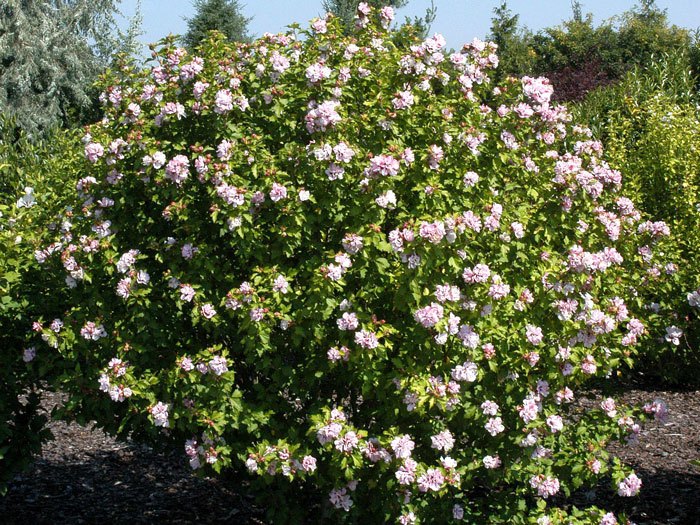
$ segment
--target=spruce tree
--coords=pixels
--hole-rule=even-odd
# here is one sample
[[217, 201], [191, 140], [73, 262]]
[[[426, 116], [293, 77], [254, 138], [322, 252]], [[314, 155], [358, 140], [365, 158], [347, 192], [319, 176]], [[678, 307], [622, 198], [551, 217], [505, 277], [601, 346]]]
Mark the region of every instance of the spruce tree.
[[529, 71], [532, 66], [532, 57], [530, 52], [529, 43], [531, 36], [529, 32], [519, 26], [519, 14], [513, 14], [504, 0], [494, 10], [490, 32], [489, 39], [498, 45], [500, 64], [496, 74], [497, 78], [509, 75], [519, 76]]
[[216, 30], [224, 34], [229, 41], [246, 41], [250, 39], [247, 26], [251, 19], [246, 17], [242, 13], [242, 8], [238, 0], [195, 0], [194, 5], [196, 11], [194, 17], [187, 19], [188, 30], [183, 39], [185, 46], [192, 49], [205, 39], [210, 31]]

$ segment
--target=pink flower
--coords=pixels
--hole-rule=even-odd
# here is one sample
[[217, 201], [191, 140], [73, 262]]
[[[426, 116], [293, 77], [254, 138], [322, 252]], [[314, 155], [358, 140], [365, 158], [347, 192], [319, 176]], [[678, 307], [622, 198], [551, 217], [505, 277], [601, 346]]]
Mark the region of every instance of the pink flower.
[[330, 348], [327, 352], [327, 358], [332, 362], [337, 362], [341, 360], [348, 361], [349, 359], [350, 351], [345, 345], [340, 347], [334, 347]]
[[445, 430], [435, 435], [431, 436], [431, 440], [432, 442], [431, 447], [435, 449], [440, 450], [447, 452], [454, 446], [455, 441], [452, 435], [449, 430]]
[[428, 328], [435, 326], [443, 317], [444, 311], [442, 306], [437, 303], [430, 303], [432, 304], [416, 311], [414, 315], [415, 320], [425, 327]]
[[98, 159], [104, 155], [104, 148], [100, 143], [89, 142], [85, 147], [85, 156], [90, 162], [95, 163]]
[[312, 21], [311, 26], [315, 33], [320, 34], [325, 34], [327, 31], [327, 22], [323, 19], [316, 19]]
[[501, 466], [501, 461], [498, 455], [494, 456], [488, 455], [482, 459], [483, 464], [486, 469], [493, 469], [497, 468]]
[[462, 276], [465, 282], [469, 284], [481, 283], [486, 282], [489, 278], [491, 274], [489, 267], [485, 264], [478, 264], [472, 268], [466, 268], [463, 273]]
[[655, 399], [652, 403], [648, 403], [643, 406], [643, 410], [648, 414], [653, 414], [655, 420], [662, 422], [666, 420], [668, 413], [668, 408], [666, 403], [661, 399]]
[[194, 247], [191, 243], [187, 243], [185, 244], [184, 244], [181, 250], [181, 254], [183, 258], [188, 260], [193, 258], [194, 254], [198, 252], [198, 248]]
[[496, 417], [494, 418], [490, 418], [484, 427], [491, 436], [495, 436], [504, 431], [505, 428], [500, 417]]
[[323, 63], [317, 63], [307, 67], [305, 74], [307, 78], [311, 84], [318, 84], [323, 80], [329, 78], [332, 72], [332, 70]]
[[210, 360], [208, 364], [209, 369], [216, 375], [219, 376], [223, 374], [228, 371], [227, 361], [224, 357], [220, 356], [216, 356]]
[[547, 104], [549, 103], [554, 90], [547, 78], [543, 77], [534, 78], [532, 77], [526, 76], [521, 79], [523, 89], [523, 93], [534, 102], [537, 104]]
[[344, 312], [341, 318], [337, 319], [337, 325], [340, 330], [348, 330], [352, 331], [357, 329], [359, 325], [359, 322], [355, 313], [349, 312]]
[[422, 222], [419, 229], [419, 235], [423, 238], [434, 244], [439, 243], [444, 237], [446, 233], [444, 222], [437, 221], [432, 223]]
[[193, 287], [187, 284], [182, 284], [180, 290], [180, 300], [186, 302], [191, 302], [195, 295], [195, 291]]
[[347, 493], [347, 489], [343, 488], [341, 489], [334, 489], [330, 492], [329, 497], [330, 502], [334, 505], [335, 508], [342, 509], [348, 512], [353, 505], [353, 501]]
[[390, 6], [385, 6], [380, 9], [380, 18], [382, 22], [383, 27], [387, 27], [394, 18], [394, 9]]
[[665, 340], [672, 343], [674, 345], [678, 346], [680, 343], [680, 339], [683, 334], [682, 330], [675, 326], [669, 326], [671, 327], [666, 327], [666, 331]]
[[452, 301], [459, 301], [461, 297], [461, 292], [457, 286], [449, 285], [438, 285], [436, 288], [435, 296], [437, 300], [441, 303]]
[[472, 187], [476, 185], [478, 183], [479, 179], [479, 175], [472, 171], [470, 171], [465, 174], [463, 178], [463, 182], [466, 187]]
[[93, 322], [87, 322], [83, 327], [80, 332], [83, 337], [88, 340], [99, 340], [99, 339], [107, 336], [106, 332], [103, 325], [97, 325]]
[[333, 127], [341, 121], [341, 118], [336, 109], [340, 106], [339, 102], [333, 101], [326, 101], [310, 110], [305, 117], [306, 126], [308, 133], [319, 132], [324, 132], [329, 128]]
[[376, 335], [372, 332], [366, 330], [362, 330], [355, 333], [355, 341], [360, 347], [368, 349], [372, 349], [377, 348], [379, 344]]
[[154, 424], [165, 428], [169, 427], [168, 414], [168, 406], [163, 403], [159, 401], [156, 405], [150, 408], [150, 412], [154, 419]]
[[426, 492], [430, 490], [435, 491], [440, 491], [445, 480], [442, 471], [438, 469], [430, 468], [422, 475], [417, 480], [420, 492]]
[[455, 381], [462, 382], [473, 382], [477, 380], [478, 374], [478, 368], [476, 364], [468, 361], [461, 365], [457, 365], [451, 372], [451, 376]]
[[340, 163], [347, 163], [351, 161], [355, 154], [355, 151], [350, 148], [345, 142], [339, 142], [332, 150], [335, 155], [336, 161]]
[[542, 328], [532, 325], [526, 325], [526, 337], [529, 342], [534, 345], [541, 345], [543, 338]]
[[538, 491], [538, 495], [546, 499], [547, 497], [555, 495], [559, 491], [560, 485], [559, 481], [556, 477], [545, 476], [541, 473], [540, 475], [532, 476], [530, 480], [530, 485]]
[[484, 415], [488, 415], [495, 416], [500, 408], [498, 404], [492, 401], [488, 400], [483, 402], [480, 406]]
[[316, 470], [316, 460], [317, 459], [312, 456], [308, 455], [303, 458], [301, 463], [302, 467], [302, 469], [306, 472], [312, 472]]
[[36, 356], [36, 348], [34, 347], [28, 347], [23, 350], [23, 355], [22, 357], [24, 362], [27, 363], [31, 362]]
[[395, 454], [396, 458], [403, 459], [410, 458], [412, 452], [415, 446], [413, 441], [409, 435], [405, 435], [394, 438], [391, 443], [391, 447]]
[[320, 444], [323, 445], [332, 441], [336, 439], [339, 435], [342, 430], [342, 426], [336, 422], [332, 422], [327, 425], [317, 430], [317, 438]]
[[606, 513], [601, 519], [599, 523], [599, 525], [618, 525], [618, 521], [613, 513]]
[[510, 286], [504, 283], [496, 282], [491, 285], [489, 289], [488, 296], [494, 298], [492, 299], [499, 300], [505, 298], [510, 292]]
[[354, 233], [350, 233], [346, 234], [342, 242], [343, 248], [351, 255], [355, 255], [362, 249], [364, 245], [362, 237]]
[[200, 314], [207, 319], [212, 319], [216, 314], [217, 313], [213, 306], [209, 303], [205, 303], [200, 309]]
[[395, 193], [391, 190], [388, 190], [375, 199], [375, 203], [382, 208], [389, 209], [393, 209], [396, 207], [397, 201]]
[[585, 373], [589, 375], [595, 374], [597, 367], [595, 359], [592, 355], [587, 355], [585, 359], [581, 362], [581, 370]]
[[131, 278], [122, 278], [118, 283], [116, 289], [116, 294], [120, 297], [124, 299], [128, 298], [131, 293]]
[[529, 396], [524, 399], [523, 404], [519, 409], [519, 415], [523, 421], [523, 422], [528, 423], [536, 419], [538, 415], [540, 408], [539, 404], [535, 400], [532, 396]]
[[546, 422], [549, 427], [551, 432], [555, 433], [561, 431], [564, 427], [563, 421], [561, 417], [557, 415], [550, 415], [546, 420]]
[[273, 283], [273, 290], [280, 293], [284, 294], [288, 293], [288, 282], [283, 275], [278, 275], [275, 279]]
[[215, 105], [214, 112], [219, 114], [223, 114], [228, 112], [233, 109], [233, 97], [229, 89], [224, 89], [218, 91], [215, 98]]
[[642, 484], [642, 480], [633, 473], [623, 479], [618, 485], [618, 495], [625, 497], [629, 497], [636, 496], [639, 492], [641, 488]]
[[178, 155], [169, 161], [166, 167], [166, 177], [170, 179], [174, 182], [179, 185], [186, 180], [189, 175], [189, 159], [183, 155]]
[[393, 157], [386, 155], [380, 155], [373, 157], [370, 161], [370, 166], [368, 169], [369, 174], [373, 175], [394, 176], [398, 174], [399, 168], [399, 161]]
[[442, 161], [444, 157], [444, 153], [443, 149], [439, 146], [435, 145], [431, 145], [429, 148], [429, 155], [428, 162], [430, 170], [437, 170], [441, 161]]
[[406, 109], [414, 104], [414, 97], [410, 90], [404, 91], [399, 91], [395, 98], [391, 101], [393, 105], [396, 110], [401, 110]]
[[335, 448], [341, 452], [346, 453], [350, 453], [357, 447], [359, 443], [359, 439], [354, 431], [349, 431], [342, 437], [335, 440], [334, 443]]
[[396, 471], [395, 475], [400, 485], [407, 485], [413, 483], [415, 480], [415, 476], [417, 464], [415, 461], [410, 458], [406, 458], [403, 465]]
[[287, 191], [286, 187], [277, 183], [273, 183], [272, 188], [270, 192], [270, 198], [273, 202], [277, 202], [287, 197]]

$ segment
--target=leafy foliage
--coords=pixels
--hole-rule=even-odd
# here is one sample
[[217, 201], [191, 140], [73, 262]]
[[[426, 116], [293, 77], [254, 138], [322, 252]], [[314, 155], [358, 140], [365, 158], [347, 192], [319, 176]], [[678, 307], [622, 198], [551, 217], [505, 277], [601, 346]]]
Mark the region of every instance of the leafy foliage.
[[664, 296], [660, 306], [669, 318], [669, 323], [682, 327], [684, 333], [676, 345], [667, 339], [647, 346], [640, 364], [645, 373], [669, 382], [697, 383], [700, 369], [700, 324], [695, 306], [690, 297], [700, 285], [696, 265], [700, 252], [700, 115], [694, 80], [689, 71], [687, 57], [680, 52], [665, 56], [653, 66], [632, 71], [620, 84], [591, 93], [584, 102], [574, 108], [580, 121], [587, 121], [596, 135], [606, 142], [606, 157], [610, 163], [625, 170], [627, 187], [641, 207], [651, 218], [668, 222], [672, 232], [672, 252], [677, 254], [678, 271], [674, 279], [674, 287]]
[[46, 226], [54, 212], [66, 205], [60, 193], [65, 187], [64, 173], [70, 173], [71, 159], [70, 151], [75, 147], [76, 134], [62, 132], [52, 135], [49, 142], [31, 143], [12, 121], [0, 120], [0, 247], [2, 254], [0, 263], [0, 494], [4, 494], [7, 482], [19, 471], [28, 465], [33, 455], [50, 436], [44, 425], [46, 418], [38, 409], [39, 399], [37, 391], [40, 382], [51, 378], [52, 371], [43, 364], [32, 362], [38, 346], [28, 344], [27, 337], [33, 322], [44, 312], [54, 310], [62, 298], [61, 292], [46, 293], [38, 264], [33, 256], [34, 247], [38, 242], [43, 230], [38, 225]]

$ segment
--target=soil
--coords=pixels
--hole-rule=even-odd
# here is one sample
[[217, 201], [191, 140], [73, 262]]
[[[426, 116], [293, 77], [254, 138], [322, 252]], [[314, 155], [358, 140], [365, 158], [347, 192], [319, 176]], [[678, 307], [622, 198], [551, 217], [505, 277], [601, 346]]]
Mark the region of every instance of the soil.
[[[6, 497], [0, 499], [0, 524], [86, 524], [205, 523], [262, 524], [263, 511], [255, 506], [244, 484], [233, 488], [215, 479], [194, 477], [182, 454], [159, 452], [138, 443], [116, 441], [100, 431], [58, 421], [50, 421], [50, 427], [56, 439], [45, 445], [42, 453], [30, 470], [16, 477]], [[638, 525], [700, 525], [700, 469], [690, 462], [700, 458], [700, 391], [660, 391], [636, 386], [625, 386], [618, 394], [628, 403], [644, 403], [660, 397], [669, 405], [669, 418], [663, 423], [651, 422], [643, 430], [638, 444], [613, 449], [625, 462], [635, 468], [644, 483], [638, 498], [619, 498], [605, 485], [578, 495], [578, 503], [593, 504], [618, 512], [623, 511]], [[60, 395], [45, 393], [44, 405], [48, 407], [60, 402]]]

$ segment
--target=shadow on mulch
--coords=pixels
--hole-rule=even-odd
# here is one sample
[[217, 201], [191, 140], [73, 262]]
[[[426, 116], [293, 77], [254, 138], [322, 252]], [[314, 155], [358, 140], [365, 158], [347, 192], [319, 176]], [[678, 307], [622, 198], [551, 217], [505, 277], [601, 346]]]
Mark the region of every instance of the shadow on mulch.
[[635, 472], [644, 481], [639, 496], [632, 498], [622, 498], [617, 496], [609, 484], [600, 484], [595, 488], [575, 494], [572, 498], [572, 503], [581, 508], [592, 504], [617, 514], [624, 513], [639, 525], [700, 525], [700, 474], [682, 474], [673, 470], [656, 470], [652, 471], [642, 467], [636, 467]]
[[109, 524], [118, 523], [141, 524], [161, 523], [178, 524], [201, 523], [260, 524], [251, 498], [231, 491], [217, 480], [196, 478], [186, 468], [180, 468], [182, 458], [151, 452], [135, 446], [112, 451], [90, 454], [91, 460], [79, 463], [72, 463], [38, 460], [30, 472], [15, 479], [5, 499], [0, 497], [0, 524]]
[[[0, 497], [0, 524], [148, 524], [155, 523], [186, 524], [193, 523], [264, 524], [262, 510], [256, 507], [245, 483], [194, 477], [182, 453], [156, 451], [146, 446], [131, 442], [118, 442], [101, 431], [59, 421], [50, 421], [49, 427], [56, 438], [45, 445], [41, 455], [29, 471], [15, 478], [6, 497]], [[579, 506], [595, 505], [616, 512], [624, 512], [639, 525], [700, 525], [700, 469], [690, 463], [700, 457], [700, 391], [659, 390], [638, 385], [622, 385], [616, 394], [626, 403], [642, 404], [658, 397], [666, 401], [669, 408], [668, 421], [650, 423], [642, 430], [638, 444], [630, 446], [613, 445], [609, 449], [637, 471], [644, 483], [640, 495], [634, 498], [619, 498], [609, 486], [600, 485], [593, 490], [577, 494], [572, 502]], [[590, 406], [599, 403], [602, 393], [593, 391], [577, 402]], [[60, 395], [46, 392], [45, 406], [49, 408], [60, 402]]]

